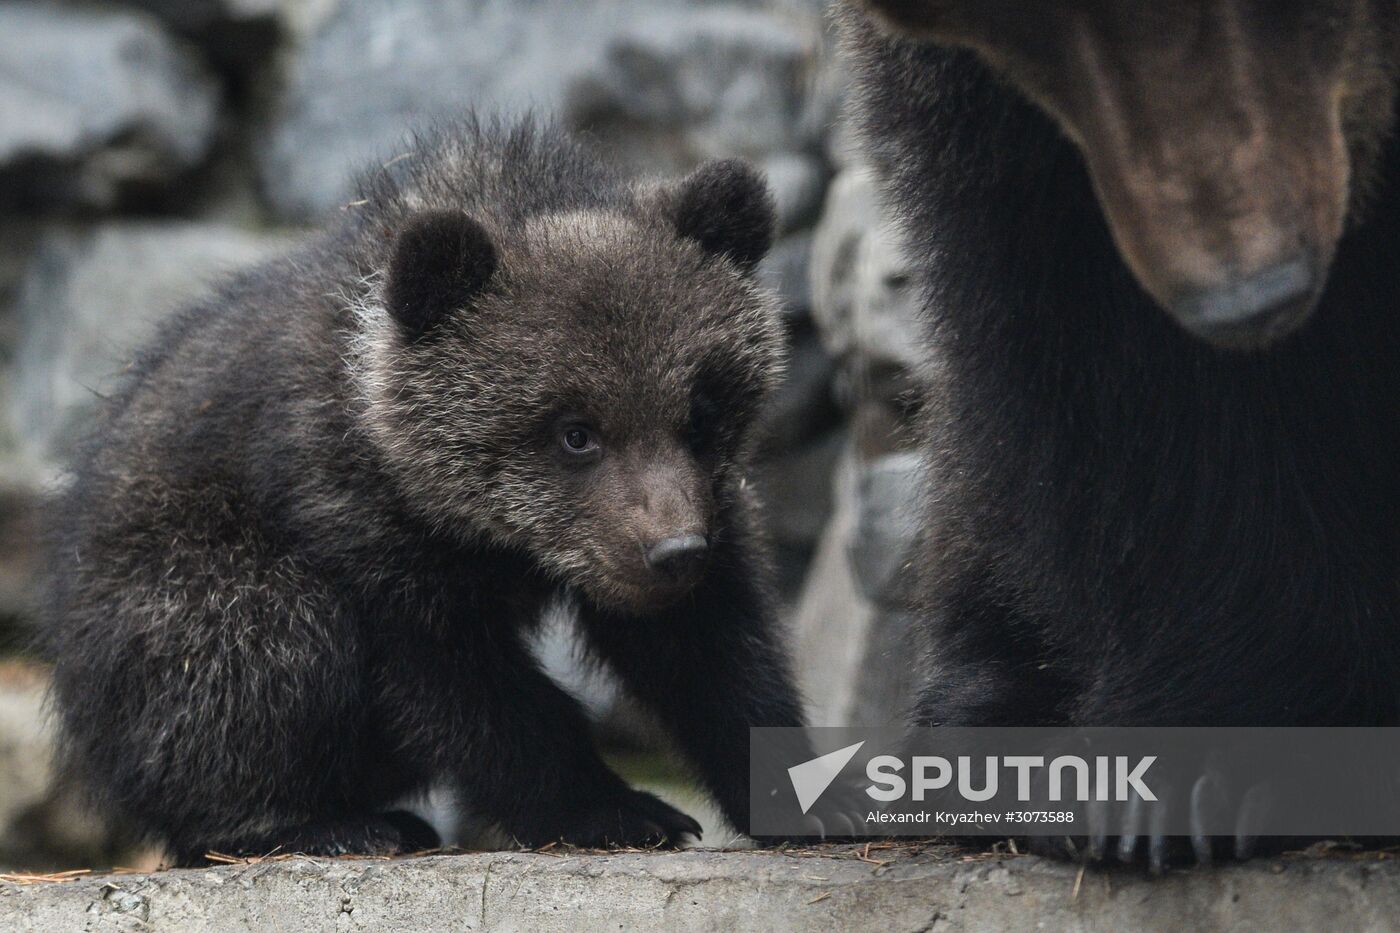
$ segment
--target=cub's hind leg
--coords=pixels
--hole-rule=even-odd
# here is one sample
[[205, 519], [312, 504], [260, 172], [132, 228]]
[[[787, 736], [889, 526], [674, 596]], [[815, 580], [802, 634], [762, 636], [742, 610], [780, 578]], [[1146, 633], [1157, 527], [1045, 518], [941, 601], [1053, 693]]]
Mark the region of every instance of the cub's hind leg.
[[[183, 857], [236, 840], [278, 841], [267, 835], [274, 829], [375, 811], [390, 801], [365, 800], [360, 751], [364, 697], [356, 624], [335, 591], [292, 559], [275, 555], [251, 534], [199, 542], [185, 529], [161, 534], [124, 530], [125, 548], [90, 548], [67, 568], [54, 621], [56, 645], [53, 689], [65, 765], [103, 808], [115, 812]], [[142, 543], [158, 538], [163, 553], [155, 554]]]

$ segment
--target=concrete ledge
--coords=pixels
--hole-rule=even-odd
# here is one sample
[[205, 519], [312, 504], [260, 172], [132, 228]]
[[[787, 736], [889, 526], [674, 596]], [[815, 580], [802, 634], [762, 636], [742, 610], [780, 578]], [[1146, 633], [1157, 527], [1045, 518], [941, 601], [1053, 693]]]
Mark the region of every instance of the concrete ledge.
[[499, 853], [425, 857], [390, 861], [292, 859], [197, 870], [85, 877], [65, 884], [0, 885], [0, 929], [11, 931], [270, 931], [373, 930], [385, 933], [472, 930], [589, 931], [642, 929], [676, 931], [790, 930], [945, 931], [1034, 928], [1114, 931], [1147, 929], [1180, 930], [1391, 929], [1400, 917], [1400, 859], [1297, 858], [1178, 872], [1156, 880], [1125, 872], [1090, 873], [1031, 857], [969, 857], [947, 849], [872, 854], [886, 864], [861, 861], [859, 847], [838, 846], [798, 853], [693, 851], [678, 853], [563, 854]]

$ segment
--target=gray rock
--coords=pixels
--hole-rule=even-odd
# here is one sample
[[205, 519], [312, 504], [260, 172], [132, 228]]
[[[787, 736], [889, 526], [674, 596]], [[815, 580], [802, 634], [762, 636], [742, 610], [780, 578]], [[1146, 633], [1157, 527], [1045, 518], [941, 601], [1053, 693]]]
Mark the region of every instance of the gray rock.
[[831, 354], [867, 371], [889, 368], [913, 371], [925, 361], [919, 321], [919, 293], [891, 226], [883, 220], [876, 183], [868, 170], [857, 168], [842, 171], [831, 185], [812, 249], [811, 278], [813, 315]]
[[791, 625], [799, 681], [809, 702], [809, 722], [817, 726], [859, 725], [884, 726], [903, 722], [912, 696], [912, 666], [907, 661], [913, 643], [911, 615], [886, 607], [868, 597], [852, 563], [852, 543], [859, 540], [862, 506], [860, 495], [863, 468], [850, 449], [835, 473], [835, 511], [823, 534]]
[[849, 169], [839, 173], [833, 180], [827, 192], [822, 218], [815, 231], [809, 267], [813, 314], [824, 343], [834, 357], [844, 358], [858, 352], [854, 321], [861, 279], [859, 266], [864, 242], [881, 221], [876, 182], [867, 171]]
[[783, 384], [772, 396], [760, 416], [759, 432], [762, 453], [773, 455], [801, 447], [815, 439], [823, 437], [839, 427], [842, 416], [831, 395], [835, 366], [809, 327], [795, 327], [790, 335], [790, 348], [787, 370]]
[[8, 469], [0, 473], [0, 652], [12, 650], [28, 641], [37, 606], [34, 582], [38, 568], [38, 555], [34, 546], [40, 535], [38, 508], [41, 493], [31, 485], [13, 477]]
[[767, 529], [774, 543], [802, 555], [810, 554], [815, 549], [830, 518], [832, 510], [831, 484], [834, 471], [847, 442], [844, 431], [834, 429], [825, 434], [789, 449], [764, 464], [758, 481]]
[[14, 312], [15, 300], [42, 233], [44, 224], [34, 219], [0, 216], [0, 361], [7, 363], [12, 358], [17, 334], [17, 322]]
[[761, 281], [778, 293], [783, 300], [783, 311], [789, 320], [801, 320], [809, 317], [811, 308], [811, 292], [810, 273], [812, 242], [811, 233], [800, 233], [779, 240], [760, 264], [758, 272]]
[[103, 207], [112, 204], [126, 185], [164, 185], [202, 160], [212, 141], [219, 91], [197, 60], [169, 39], [154, 21], [142, 15], [22, 1], [0, 5], [0, 204], [40, 207], [79, 205]]
[[831, 479], [847, 443], [845, 431], [834, 430], [828, 434], [772, 458], [754, 478], [762, 502], [764, 523], [772, 543], [772, 557], [779, 600], [785, 607], [801, 602], [822, 535], [832, 513]]
[[389, 159], [402, 151], [409, 128], [475, 105], [512, 114], [531, 108], [560, 115], [568, 126], [594, 131], [602, 142], [645, 166], [673, 168], [712, 156], [761, 156], [814, 149], [819, 141], [804, 118], [803, 87], [820, 45], [819, 15], [801, 4], [766, 11], [761, 4], [684, 4], [677, 0], [485, 0], [449, 4], [428, 0], [362, 0], [337, 6], [311, 33], [289, 64], [287, 99], [259, 148], [260, 172], [274, 208], [298, 219], [321, 213], [350, 198], [352, 172], [371, 158]]
[[831, 845], [784, 852], [503, 852], [376, 861], [299, 858], [198, 870], [83, 877], [66, 884], [0, 885], [0, 928], [23, 933], [68, 930], [156, 933], [367, 931], [402, 933], [518, 931], [565, 933], [663, 929], [677, 933], [915, 930], [975, 933], [1023, 929], [1072, 930], [1078, 933], [1202, 930], [1391, 930], [1400, 911], [1400, 860], [1310, 857], [1262, 860], [1152, 878], [1133, 872], [1106, 874], [1028, 856], [969, 854], [948, 846], [881, 846], [875, 867], [861, 845]]
[[776, 548], [780, 592], [787, 596], [801, 588], [811, 556], [831, 511], [831, 475], [845, 443], [842, 414], [834, 399], [835, 367], [806, 319], [790, 320], [790, 354], [785, 380], [759, 416], [760, 466], [753, 476], [764, 510], [764, 521]]
[[55, 229], [43, 238], [20, 290], [16, 310], [20, 330], [9, 414], [21, 447], [15, 467], [43, 483], [64, 453], [77, 424], [96, 395], [107, 393], [133, 350], [149, 338], [156, 324], [167, 314], [192, 301], [223, 273], [263, 258], [288, 243], [286, 236], [249, 233], [235, 228], [187, 222], [134, 222], [109, 223], [91, 230]]
[[780, 214], [786, 230], [813, 208], [821, 186], [820, 168], [793, 151], [815, 146], [803, 131], [805, 73], [815, 63], [820, 35], [814, 28], [796, 29], [792, 17], [727, 5], [640, 12], [603, 39], [601, 57], [583, 70], [564, 90], [565, 112], [571, 125], [590, 128], [624, 154], [645, 146], [647, 164], [679, 167], [707, 158], [783, 153], [766, 162], [779, 196]]
[[3, 661], [0, 665], [0, 867], [5, 869], [52, 870], [83, 865], [121, 863], [130, 865], [142, 859], [129, 837], [108, 826], [82, 805], [77, 793], [55, 781], [50, 723], [43, 707], [47, 673], [37, 665]]
[[[40, 803], [46, 795], [52, 780], [49, 737], [43, 719], [43, 682], [38, 675], [27, 677], [15, 665], [3, 664], [0, 668], [0, 839], [23, 813]], [[0, 859], [12, 863], [0, 846]]]
[[908, 577], [907, 571], [921, 527], [919, 508], [922, 478], [922, 456], [913, 452], [901, 452], [880, 457], [861, 466], [856, 477], [857, 518], [847, 547], [853, 570], [863, 596], [881, 606], [898, 606], [902, 601], [903, 583]]
[[294, 16], [299, 7], [307, 6], [308, 0], [120, 0], [125, 4], [148, 11], [176, 29], [185, 32], [201, 32], [221, 23], [245, 23], [263, 20], [276, 20]]
[[820, 160], [814, 157], [784, 151], [768, 157], [760, 163], [776, 201], [779, 231], [784, 233], [810, 226], [816, 220], [821, 208], [827, 180], [826, 168]]
[[812, 124], [821, 128], [821, 137], [824, 143], [822, 153], [827, 163], [839, 171], [863, 163], [864, 154], [854, 131], [854, 123], [845, 116], [847, 105], [847, 92], [853, 80], [846, 56], [842, 54], [835, 39], [836, 30], [833, 24], [825, 31], [827, 45], [809, 85], [808, 104], [808, 119]]
[[841, 170], [862, 166], [865, 153], [864, 147], [856, 132], [852, 121], [843, 117], [834, 123], [831, 132], [827, 137], [826, 153], [831, 164]]
[[[33, 545], [36, 538], [35, 511], [39, 492], [21, 468], [21, 441], [9, 418], [0, 417], [0, 649], [13, 642], [18, 632], [11, 629], [33, 615], [32, 581], [36, 557]], [[12, 397], [12, 369], [18, 338], [18, 317], [13, 306], [20, 283], [38, 240], [38, 225], [30, 222], [0, 221], [0, 413], [8, 411]]]
[[868, 360], [910, 370], [918, 369], [925, 359], [920, 318], [920, 295], [914, 279], [912, 265], [904, 255], [892, 225], [882, 223], [863, 239], [857, 265], [857, 284], [855, 314], [855, 339], [861, 355]]
[[920, 656], [923, 643], [917, 634], [918, 616], [908, 611], [880, 606], [866, 634], [864, 660], [856, 680], [856, 686], [852, 694], [849, 718], [851, 724], [881, 726], [902, 725], [907, 723], [915, 703], [920, 682], [915, 675], [914, 659]]

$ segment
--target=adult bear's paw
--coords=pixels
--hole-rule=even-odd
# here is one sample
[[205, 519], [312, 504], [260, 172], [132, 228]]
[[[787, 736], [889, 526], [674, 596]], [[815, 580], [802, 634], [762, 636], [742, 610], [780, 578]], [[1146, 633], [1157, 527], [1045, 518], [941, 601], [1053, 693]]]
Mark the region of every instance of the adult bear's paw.
[[[1150, 807], [1137, 797], [1126, 803], [1090, 802], [1083, 813], [1086, 835], [1030, 837], [1027, 844], [1036, 855], [1097, 865], [1145, 866], [1152, 874], [1161, 874], [1170, 867], [1195, 864], [1202, 865], [1275, 853], [1301, 843], [1298, 839], [1259, 835], [1258, 829], [1274, 801], [1273, 788], [1261, 783], [1236, 792], [1215, 773], [1208, 771], [1189, 781], [1169, 781], [1156, 784], [1158, 799]], [[1173, 812], [1186, 812], [1190, 835], [1170, 835], [1165, 831]], [[1233, 827], [1233, 832], [1222, 834], [1217, 829], [1222, 826]]]

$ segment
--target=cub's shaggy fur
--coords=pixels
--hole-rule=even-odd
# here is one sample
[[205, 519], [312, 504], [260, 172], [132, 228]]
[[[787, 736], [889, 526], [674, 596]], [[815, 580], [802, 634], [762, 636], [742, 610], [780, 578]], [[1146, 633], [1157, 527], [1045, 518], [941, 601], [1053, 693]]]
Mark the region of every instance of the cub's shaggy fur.
[[764, 552], [746, 490], [750, 421], [782, 365], [776, 306], [750, 275], [771, 241], [772, 205], [762, 181], [741, 163], [712, 162], [676, 184], [645, 184], [618, 175], [557, 130], [467, 122], [436, 131], [363, 182], [363, 194], [333, 227], [293, 254], [243, 275], [170, 322], [104, 412], [55, 511], [48, 613], [64, 762], [103, 804], [166, 843], [181, 862], [217, 851], [393, 852], [433, 844], [431, 829], [391, 805], [436, 780], [451, 782], [468, 808], [524, 844], [669, 844], [699, 828], [687, 815], [627, 785], [598, 759], [581, 708], [542, 673], [525, 644], [545, 605], [563, 592], [576, 602], [587, 646], [657, 713], [734, 826], [748, 827], [748, 726], [799, 724], [799, 706], [774, 628]]

